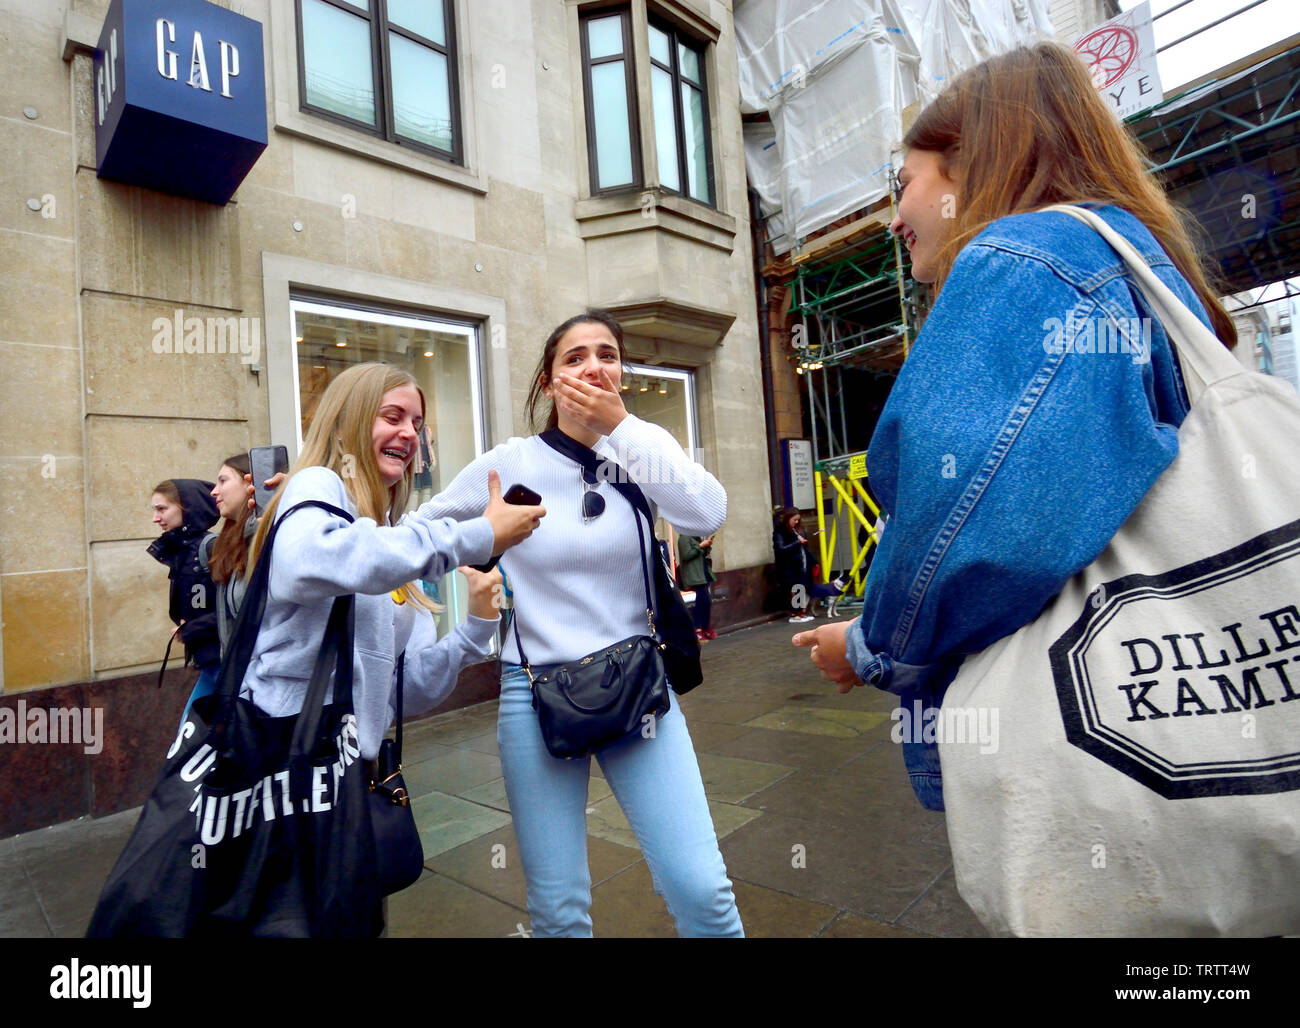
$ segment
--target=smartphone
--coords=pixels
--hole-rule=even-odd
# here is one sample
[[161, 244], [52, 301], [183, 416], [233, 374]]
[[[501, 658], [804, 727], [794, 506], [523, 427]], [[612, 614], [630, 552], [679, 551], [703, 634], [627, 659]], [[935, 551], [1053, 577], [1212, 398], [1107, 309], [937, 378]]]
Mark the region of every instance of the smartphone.
[[514, 484], [503, 496], [504, 502], [513, 505], [541, 505], [542, 501], [541, 496], [522, 484]]
[[280, 445], [255, 447], [249, 450], [249, 461], [254, 489], [255, 513], [260, 518], [275, 491], [263, 484], [277, 473], [287, 473], [290, 468], [286, 446]]
[[[540, 505], [543, 497], [522, 484], [514, 484], [503, 496], [504, 502], [514, 505]], [[471, 565], [480, 572], [490, 572], [497, 564], [501, 557], [495, 555], [488, 563], [481, 565]]]

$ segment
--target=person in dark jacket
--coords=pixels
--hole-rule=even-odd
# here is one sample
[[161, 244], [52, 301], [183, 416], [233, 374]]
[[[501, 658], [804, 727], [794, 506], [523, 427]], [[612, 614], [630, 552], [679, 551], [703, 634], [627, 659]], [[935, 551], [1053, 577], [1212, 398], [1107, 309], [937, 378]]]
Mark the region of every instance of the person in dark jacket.
[[168, 567], [170, 581], [169, 616], [178, 625], [187, 662], [198, 668], [200, 674], [184, 713], [195, 698], [215, 691], [221, 657], [215, 601], [215, 588], [202, 553], [207, 530], [218, 520], [218, 511], [211, 494], [214, 483], [191, 479], [168, 479], [155, 488], [151, 501], [154, 522], [164, 531], [148, 548], [148, 554]]
[[695, 598], [693, 611], [697, 637], [702, 641], [716, 638], [717, 633], [710, 628], [711, 612], [711, 599], [709, 586], [715, 579], [711, 569], [711, 549], [714, 539], [713, 535], [703, 538], [684, 534], [678, 536], [678, 547], [679, 563], [678, 576], [682, 589], [695, 591]]
[[778, 511], [774, 519], [773, 541], [776, 576], [790, 612], [789, 623], [801, 623], [813, 620], [813, 616], [808, 613], [813, 561], [807, 547], [807, 538], [803, 533], [800, 511], [786, 506]]

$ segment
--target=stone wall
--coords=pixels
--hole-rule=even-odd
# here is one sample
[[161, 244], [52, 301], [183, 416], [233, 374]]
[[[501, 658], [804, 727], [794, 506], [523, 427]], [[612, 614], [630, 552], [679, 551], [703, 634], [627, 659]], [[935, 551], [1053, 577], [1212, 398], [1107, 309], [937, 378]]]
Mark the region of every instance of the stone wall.
[[[456, 0], [467, 164], [457, 168], [311, 117], [298, 109], [292, 3], [272, 0], [221, 3], [264, 24], [269, 146], [229, 204], [217, 206], [102, 180], [95, 173], [91, 52], [108, 0], [0, 0], [0, 176], [10, 199], [0, 216], [0, 490], [0, 671], [6, 705], [23, 696], [44, 707], [102, 702], [117, 735], [118, 756], [64, 760], [55, 746], [12, 776], [26, 781], [63, 760], [44, 823], [137, 802], [179, 712], [180, 685], [157, 692], [152, 682], [173, 626], [167, 616], [167, 571], [144, 552], [156, 533], [146, 506], [154, 484], [169, 477], [214, 478], [223, 457], [282, 436], [292, 392], [285, 268], [306, 269], [324, 281], [365, 284], [356, 294], [388, 301], [432, 295], [453, 299], [430, 306], [480, 317], [485, 330], [504, 328], [505, 353], [485, 355], [489, 444], [527, 431], [521, 410], [541, 345], [550, 327], [587, 305], [648, 305], [649, 319], [629, 336], [639, 357], [695, 369], [702, 459], [729, 491], [729, 517], [715, 548], [716, 570], [745, 582], [770, 559], [770, 505], [750, 237], [730, 6], [720, 0], [633, 0], [634, 20], [648, 9], [708, 34], [716, 210], [647, 187], [659, 214], [621, 222], [588, 196], [576, 4], [537, 0], [521, 18], [518, 0]], [[256, 366], [233, 354], [156, 353], [154, 325], [182, 316], [259, 319], [266, 351]], [[789, 362], [775, 358], [781, 425], [796, 417]], [[454, 703], [489, 697], [479, 670], [461, 682]], [[33, 825], [20, 803], [10, 823]]]

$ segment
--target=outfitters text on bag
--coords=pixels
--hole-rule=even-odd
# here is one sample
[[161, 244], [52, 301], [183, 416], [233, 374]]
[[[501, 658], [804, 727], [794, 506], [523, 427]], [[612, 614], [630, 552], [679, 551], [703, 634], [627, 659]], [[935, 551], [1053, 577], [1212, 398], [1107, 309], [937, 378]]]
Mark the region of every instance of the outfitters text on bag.
[[[210, 744], [204, 743], [187, 760], [180, 773], [183, 780], [195, 782], [195, 800], [189, 809], [195, 816], [201, 844], [218, 845], [227, 838], [236, 838], [253, 827], [259, 818], [267, 822], [296, 813], [315, 814], [330, 811], [337, 802], [340, 783], [347, 768], [360, 758], [359, 739], [356, 717], [350, 714], [344, 717], [335, 744], [338, 757], [333, 763], [313, 765], [306, 791], [295, 794], [289, 770], [283, 769], [262, 778], [249, 787], [233, 792], [204, 789], [201, 779], [214, 768], [218, 755]], [[184, 740], [195, 733], [195, 724], [188, 720], [182, 727], [168, 755], [169, 759], [178, 752]]]

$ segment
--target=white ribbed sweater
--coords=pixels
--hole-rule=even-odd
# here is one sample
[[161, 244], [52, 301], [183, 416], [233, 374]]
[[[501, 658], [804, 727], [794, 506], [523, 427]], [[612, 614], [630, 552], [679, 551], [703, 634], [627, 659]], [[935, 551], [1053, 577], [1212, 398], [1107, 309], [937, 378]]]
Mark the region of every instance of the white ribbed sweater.
[[[644, 579], [637, 553], [636, 513], [626, 499], [607, 481], [595, 487], [605, 499], [605, 512], [585, 525], [581, 515], [582, 488], [580, 467], [536, 437], [512, 438], [467, 465], [445, 490], [408, 516], [466, 519], [481, 515], [488, 502], [487, 471], [499, 471], [503, 493], [518, 482], [540, 494], [547, 513], [533, 536], [505, 553], [500, 562], [511, 590], [524, 650], [533, 666], [571, 661], [630, 636], [647, 632]], [[726, 520], [726, 493], [720, 483], [700, 465], [692, 461], [666, 429], [629, 415], [609, 436], [600, 438], [593, 448], [599, 455], [617, 460], [640, 487], [658, 513], [683, 533], [707, 537]], [[512, 663], [521, 663], [512, 632], [507, 638], [502, 659]], [[653, 557], [654, 536], [642, 519], [647, 561]]]

